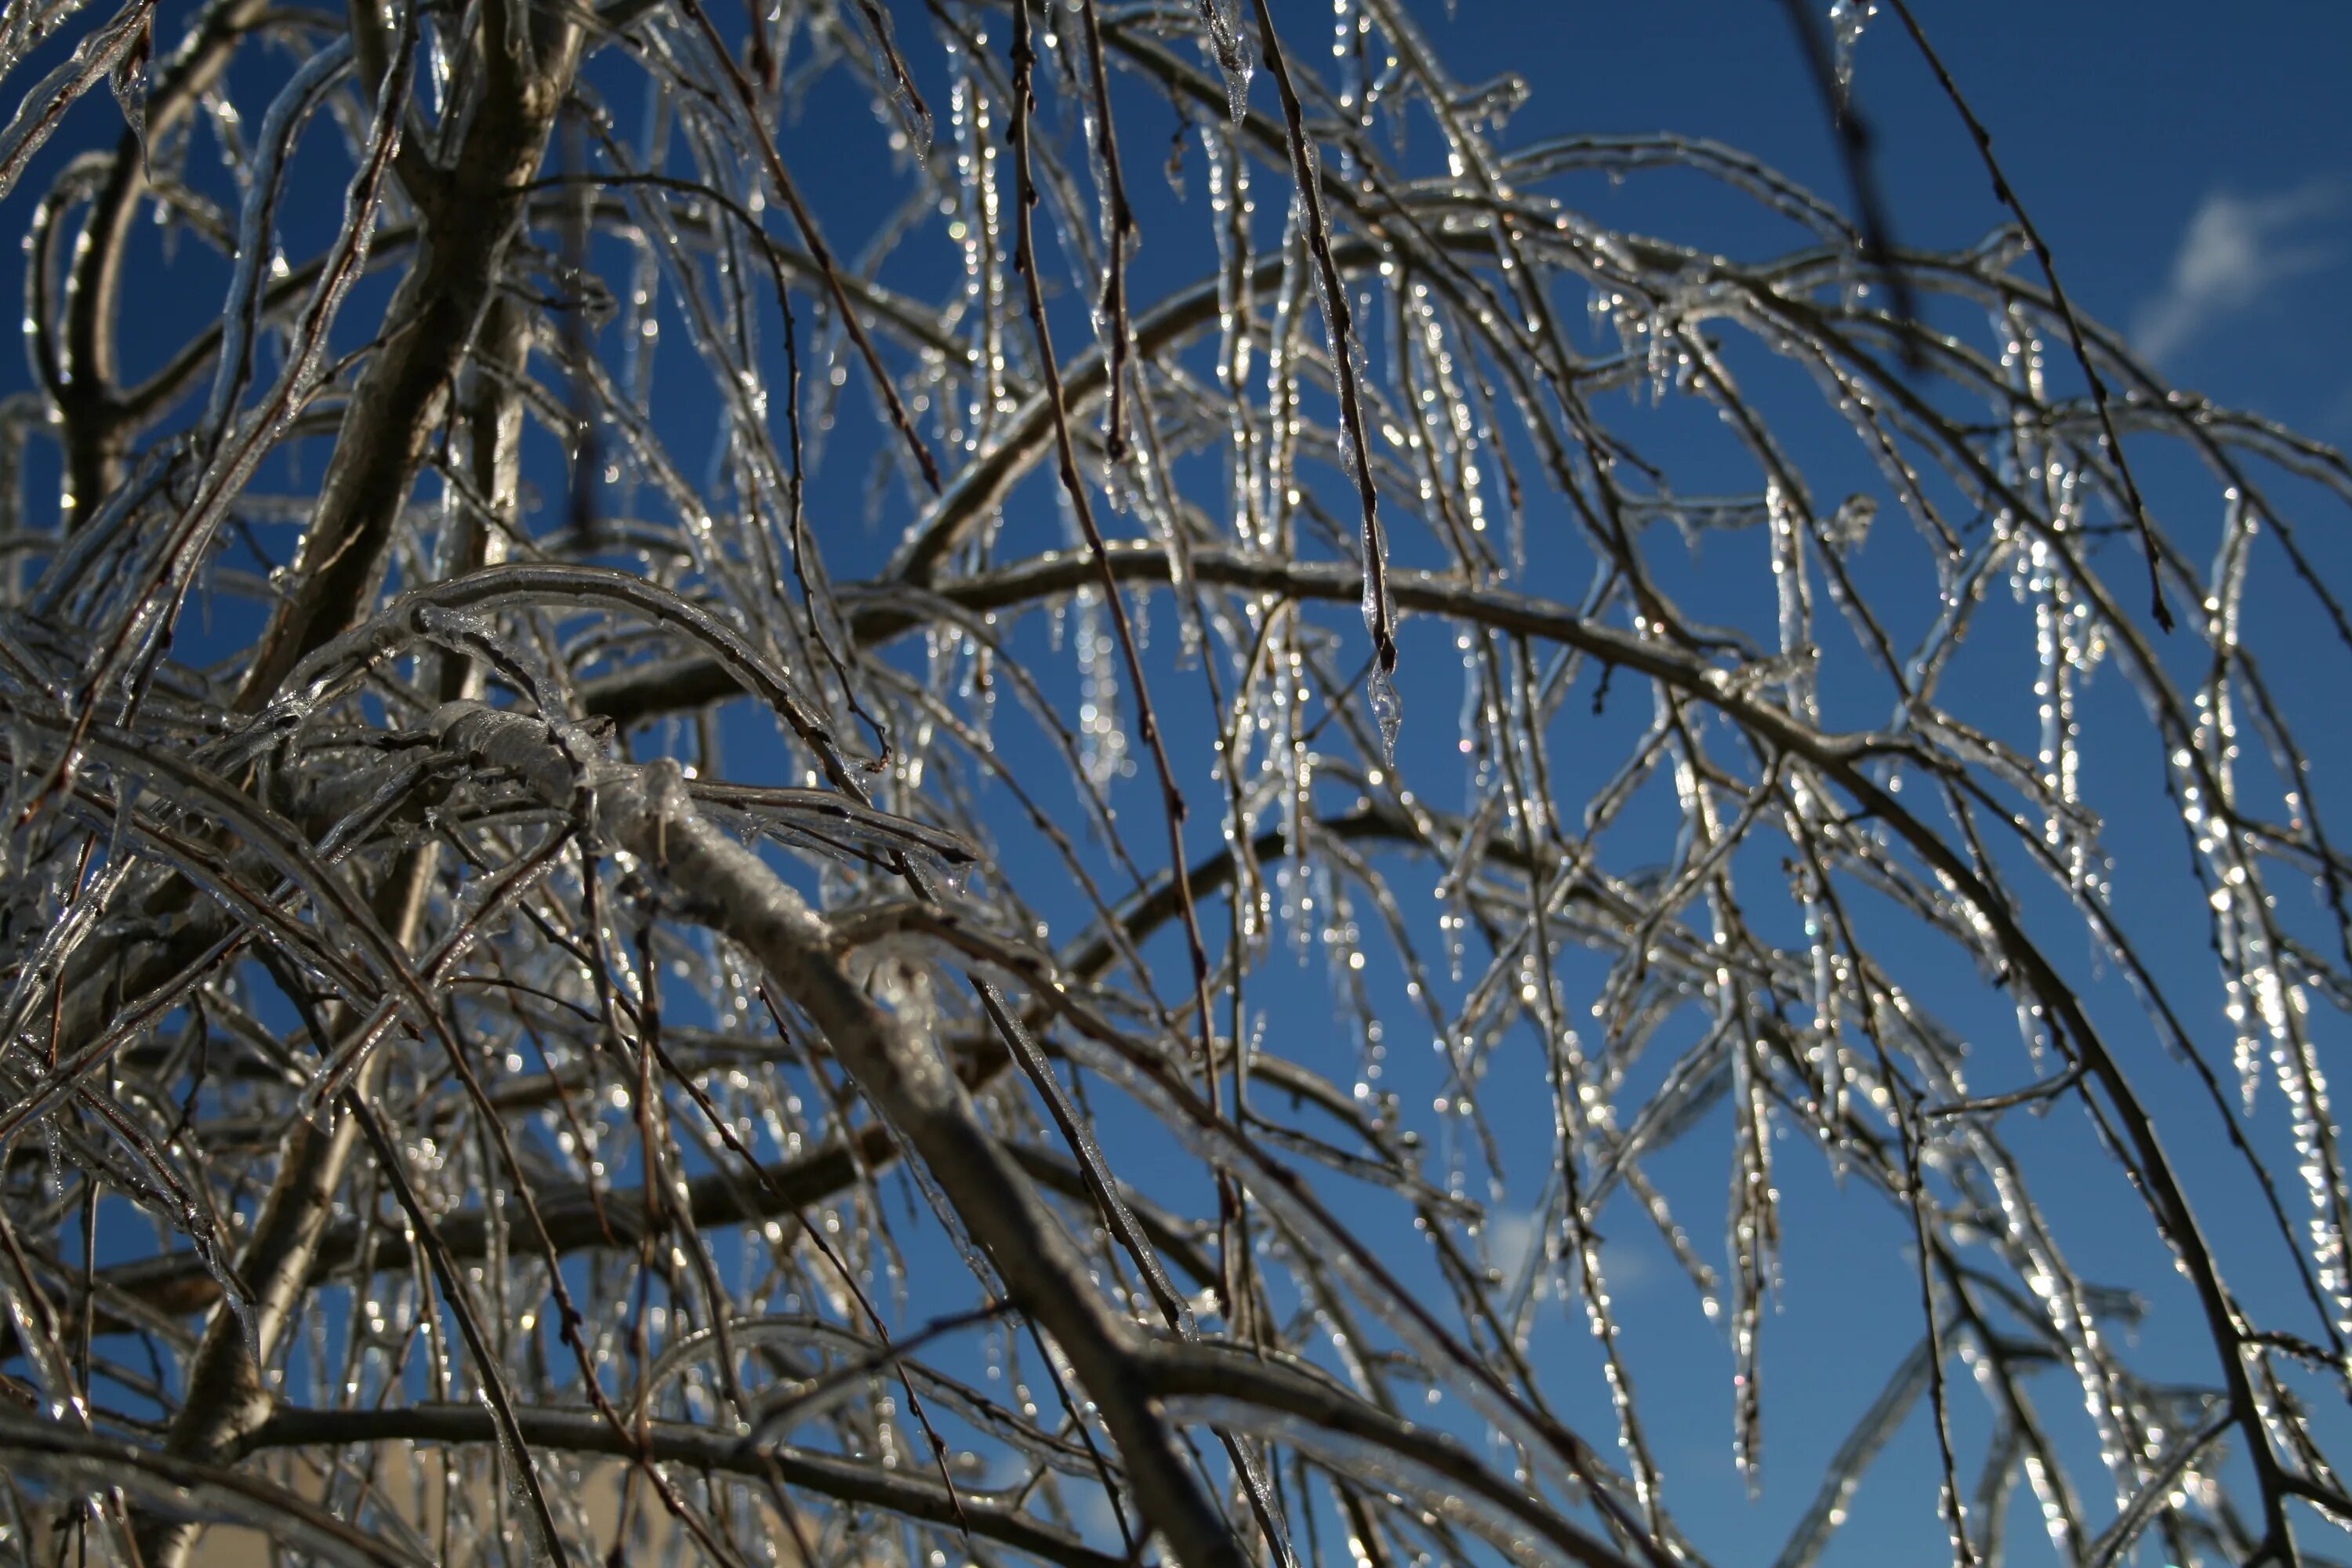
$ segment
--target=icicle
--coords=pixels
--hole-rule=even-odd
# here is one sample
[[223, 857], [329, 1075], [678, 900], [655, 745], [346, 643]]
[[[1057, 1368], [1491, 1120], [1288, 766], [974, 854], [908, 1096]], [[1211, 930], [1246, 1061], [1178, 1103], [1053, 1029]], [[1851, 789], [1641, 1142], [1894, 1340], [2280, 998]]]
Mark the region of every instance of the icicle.
[[1812, 605], [1804, 523], [1796, 502], [1774, 482], [1766, 490], [1766, 508], [1770, 525], [1771, 561], [1777, 596], [1780, 657], [1790, 668], [1787, 682], [1794, 711], [1810, 721], [1819, 717], [1811, 653], [1813, 649]]
[[1842, 98], [1850, 95], [1854, 68], [1854, 52], [1867, 24], [1876, 14], [1876, 0], [1832, 0], [1829, 14], [1835, 63], [1836, 79]]
[[[1377, 517], [1375, 494], [1370, 476], [1372, 445], [1360, 390], [1370, 381], [1365, 357], [1341, 282], [1328, 275], [1319, 255], [1312, 272], [1340, 388], [1340, 468], [1355, 481], [1360, 493], [1360, 519], [1358, 542], [1362, 573], [1361, 616], [1374, 647], [1368, 693], [1388, 762], [1393, 765], [1395, 738], [1402, 718], [1402, 701], [1392, 680], [1397, 656], [1393, 635], [1395, 617], [1386, 587], [1387, 536]], [[1303, 143], [1299, 187], [1294, 197], [1296, 226], [1313, 247], [1322, 244], [1313, 192], [1320, 187], [1320, 161], [1312, 142]]]
[[[1218, 377], [1226, 394], [1230, 433], [1229, 485], [1235, 532], [1257, 551], [1276, 549], [1266, 497], [1264, 437], [1252, 422], [1247, 394], [1255, 305], [1250, 262], [1250, 226], [1255, 210], [1248, 162], [1240, 155], [1232, 136], [1211, 125], [1201, 127], [1213, 215], [1211, 225], [1217, 247], [1219, 325]], [[1282, 384], [1277, 377], [1270, 390], [1268, 416], [1276, 418], [1284, 406]], [[1284, 353], [1278, 332], [1270, 346], [1270, 363]]]
[[1230, 117], [1236, 126], [1246, 117], [1248, 88], [1255, 69], [1248, 45], [1242, 37], [1239, 0], [1194, 0], [1206, 30], [1202, 47], [1217, 65], [1225, 84]]
[[964, 273], [963, 312], [967, 320], [970, 425], [963, 439], [967, 451], [978, 453], [1013, 405], [1007, 392], [1008, 364], [1004, 338], [1005, 285], [1002, 265], [1008, 253], [1001, 228], [1001, 189], [997, 167], [1001, 140], [982, 80], [949, 35], [945, 44], [951, 60], [961, 62], [950, 95], [950, 124], [955, 142], [957, 216], [948, 230], [961, 250]]
[[[1778, 1238], [1777, 1196], [1772, 1188], [1769, 1100], [1757, 1059], [1762, 1043], [1735, 1040], [1732, 1045], [1736, 1129], [1729, 1234], [1732, 1287], [1731, 1336], [1735, 1359], [1733, 1460], [1751, 1497], [1761, 1492], [1760, 1333], [1763, 1300], [1769, 1286]], [[1747, 1026], [1733, 1017], [1725, 1026], [1736, 1031]], [[1728, 974], [1718, 976], [1718, 984], [1728, 987]]]
[[[498, 1464], [507, 1499], [524, 1504], [532, 1488], [531, 1458], [500, 1416], [499, 1405], [487, 1387], [478, 1394], [478, 1399], [490, 1415], [497, 1436]], [[538, 1509], [527, 1505], [520, 1508], [530, 1559], [534, 1564], [559, 1562], [554, 1542], [547, 1538], [545, 1524]]]
[[1829, 542], [1842, 553], [1858, 551], [1865, 541], [1879, 509], [1875, 499], [1866, 494], [1857, 493], [1848, 497], [1824, 524], [1824, 533]]
[[453, 75], [453, 61], [447, 27], [439, 17], [427, 14], [419, 17], [419, 26], [427, 51], [426, 84], [431, 93], [429, 106], [432, 116], [438, 121], [448, 111]]
[[[1368, 684], [1370, 701], [1381, 740], [1384, 758], [1392, 766], [1396, 761], [1396, 742], [1401, 727], [1402, 704], [1389, 670], [1381, 667], [1376, 658]], [[1374, 617], [1375, 612], [1368, 605], [1365, 615], [1369, 625]]]
[[872, 59], [876, 74], [885, 87], [888, 103], [900, 126], [905, 143], [918, 163], [928, 158], [934, 133], [932, 119], [898, 50], [889, 11], [877, 0], [856, 0], [844, 9], [856, 18], [856, 29]]

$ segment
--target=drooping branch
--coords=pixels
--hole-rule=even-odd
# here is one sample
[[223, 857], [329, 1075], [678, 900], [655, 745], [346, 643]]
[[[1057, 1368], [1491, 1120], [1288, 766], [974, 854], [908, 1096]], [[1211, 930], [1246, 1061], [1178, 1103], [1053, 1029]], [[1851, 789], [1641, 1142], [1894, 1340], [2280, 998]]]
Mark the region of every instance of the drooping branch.
[[[1183, 1562], [1239, 1567], [1245, 1557], [1180, 1456], [1173, 1436], [1135, 1378], [1136, 1331], [1086, 1288], [1083, 1264], [1056, 1222], [983, 1126], [945, 1055], [868, 996], [840, 966], [838, 947], [825, 922], [755, 856], [713, 828], [695, 810], [675, 763], [656, 762], [639, 768], [599, 768], [591, 776], [604, 829], [665, 880], [688, 917], [715, 928], [751, 954], [824, 1036], [835, 1059], [915, 1150], [1023, 1309], [1055, 1337], [1120, 1448], [1139, 1507]], [[578, 762], [543, 723], [460, 702], [438, 710], [435, 726], [445, 744], [519, 774], [552, 805], [573, 799]]]
[[[1751, 1473], [1776, 1408], [1834, 1419], [1849, 1391], [1765, 1371], [1776, 1241], [1814, 1151], [1908, 1250], [1854, 1289], [1920, 1342], [1821, 1471], [1786, 1563], [1816, 1560], [1870, 1470], [1960, 1563], [1999, 1559], [2014, 1491], [2031, 1488], [2059, 1556], [2295, 1561], [2294, 1525], [2347, 1510], [2322, 1407], [2344, 1390], [2352, 1200], [2325, 1058], [2352, 998], [2352, 884], [2296, 616], [2352, 637], [2303, 500], [2352, 501], [2352, 464], [2326, 446], [2177, 390], [2063, 293], [2039, 231], [1930, 255], [1734, 149], [1676, 135], [1516, 137], [1523, 81], [1462, 82], [1409, 0], [1344, 0], [1331, 49], [1300, 50], [1242, 0], [1045, 15], [1014, 0], [803, 5], [742, 21], [699, 0], [290, 13], [214, 0], [147, 85], [145, 10], [19, 9], [0, 24], [0, 68], [59, 25], [85, 30], [0, 136], [0, 185], [104, 82], [124, 110], [23, 205], [32, 391], [0, 410], [0, 1008], [12, 1395], [81, 1412], [141, 1451], [26, 1457], [24, 1517], [39, 1538], [137, 1528], [168, 1563], [205, 1520], [260, 1518], [283, 1476], [399, 1554], [537, 1533], [556, 1558], [625, 1551], [656, 1502], [709, 1561], [948, 1545], [1080, 1562], [1330, 1556], [1338, 1531], [1364, 1561], [1699, 1561], [1724, 1521], [1679, 1463], [1687, 1412], [1658, 1403], [1649, 1258], [1731, 1335], [1733, 1450]], [[1801, 247], [1751, 260], [1615, 229], [1574, 183], [1659, 172], [1798, 230]], [[2083, 1272], [2078, 1198], [2145, 1214], [2180, 1279], [2139, 1299]], [[1426, 689], [1460, 680], [1460, 731], [1387, 750], [1352, 616]], [[496, 1482], [539, 1448], [615, 1478], [617, 1521]], [[836, 577], [861, 465], [870, 516], [905, 532], [875, 578]], [[2184, 625], [2163, 643], [2106, 552], [2135, 538]], [[230, 273], [221, 310], [149, 309], [188, 263]], [[1685, 1224], [1725, 1163], [1734, 1183], [1721, 1255]], [[1622, 1452], [1604, 1456], [1568, 1419], [1591, 1374]], [[2244, 1239], [2205, 1232], [2242, 1173], [2264, 1205]], [[1879, 1450], [1919, 1445], [1945, 1502], [1906, 1492]], [[1171, 105], [1172, 197], [1133, 177]], [[1175, 806], [1208, 789], [1224, 844], [1187, 846]], [[2148, 807], [2163, 793], [2187, 868], [2147, 860]], [[415, 1440], [424, 1521], [378, 1457]], [[2186, 1112], [2142, 1061], [2144, 1039], [2183, 1062]], [[1044, 556], [1038, 500], [1087, 540]], [[971, 1334], [934, 1360], [907, 1314]], [[2218, 1131], [2229, 1173], [2178, 1152]], [[858, 158], [852, 201], [813, 163]], [[1276, 975], [1287, 942], [1329, 989]], [[2113, 664], [2139, 704], [2088, 696]]]
[[[542, 1449], [654, 1461], [795, 1488], [957, 1530], [1068, 1568], [1114, 1568], [1125, 1559], [1093, 1550], [1076, 1537], [1014, 1508], [949, 1491], [927, 1480], [842, 1459], [716, 1433], [703, 1426], [653, 1423], [634, 1438], [614, 1432], [597, 1412], [540, 1408], [522, 1413], [525, 1440]], [[467, 1405], [370, 1410], [281, 1410], [248, 1439], [247, 1450], [400, 1443], [485, 1445], [499, 1440], [488, 1412]]]

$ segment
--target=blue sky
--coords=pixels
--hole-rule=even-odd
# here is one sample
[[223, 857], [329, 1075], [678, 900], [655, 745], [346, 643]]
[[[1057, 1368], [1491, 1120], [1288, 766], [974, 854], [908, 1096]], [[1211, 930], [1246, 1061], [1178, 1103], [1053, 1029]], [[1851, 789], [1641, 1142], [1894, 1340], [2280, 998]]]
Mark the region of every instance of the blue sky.
[[[2051, 245], [2074, 296], [2095, 317], [2126, 328], [2177, 381], [2339, 440], [2352, 433], [2352, 369], [2340, 352], [2352, 321], [2352, 12], [2322, 3], [2220, 6], [2161, 0], [2124, 5], [2094, 0], [1985, 0], [1916, 7], [1932, 40], [1995, 138], [1995, 151]], [[1430, 23], [1462, 78], [1517, 68], [1540, 85], [1512, 127], [1515, 135], [1669, 130], [1713, 137], [1749, 151], [1842, 201], [1845, 189], [1780, 6], [1772, 4], [1464, 4], [1452, 20]], [[1964, 245], [2002, 219], [1965, 132], [1918, 61], [1896, 17], [1882, 9], [1857, 47], [1855, 96], [1878, 136], [1881, 175], [1899, 242], [1937, 246]]]

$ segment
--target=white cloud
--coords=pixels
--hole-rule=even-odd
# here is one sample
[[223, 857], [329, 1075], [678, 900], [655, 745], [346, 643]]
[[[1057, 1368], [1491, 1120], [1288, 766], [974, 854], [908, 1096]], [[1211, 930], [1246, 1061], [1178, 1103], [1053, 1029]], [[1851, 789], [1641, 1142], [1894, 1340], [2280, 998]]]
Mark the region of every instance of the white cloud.
[[2223, 319], [2254, 306], [2279, 283], [2330, 266], [2339, 255], [2336, 246], [2293, 243], [2296, 233], [2341, 209], [2343, 192], [2333, 181], [2311, 183], [2274, 195], [2245, 199], [2222, 190], [2208, 193], [2188, 223], [2166, 291], [2140, 310], [2132, 334], [2137, 346], [2152, 360], [2165, 360]]
[[[1500, 1272], [1506, 1283], [1505, 1296], [1512, 1295], [1525, 1283], [1529, 1267], [1543, 1269], [1547, 1263], [1538, 1249], [1548, 1238], [1540, 1232], [1546, 1217], [1545, 1210], [1496, 1210], [1487, 1211], [1483, 1234], [1486, 1265]], [[1647, 1281], [1652, 1273], [1652, 1265], [1640, 1249], [1626, 1246], [1605, 1247], [1602, 1257], [1604, 1279], [1612, 1294], [1622, 1294]], [[1571, 1281], [1580, 1287], [1580, 1276], [1570, 1273]]]

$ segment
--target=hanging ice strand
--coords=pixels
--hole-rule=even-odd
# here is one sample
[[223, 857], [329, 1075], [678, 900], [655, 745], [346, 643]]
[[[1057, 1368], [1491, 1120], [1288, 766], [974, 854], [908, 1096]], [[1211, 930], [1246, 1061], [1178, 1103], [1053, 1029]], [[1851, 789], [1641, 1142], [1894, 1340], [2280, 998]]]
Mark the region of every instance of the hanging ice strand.
[[1248, 87], [1255, 69], [1240, 31], [1239, 0], [1194, 0], [1206, 31], [1204, 47], [1219, 68], [1226, 89], [1231, 119], [1237, 126], [1246, 117]]
[[961, 439], [966, 453], [981, 452], [1013, 404], [1006, 388], [1007, 358], [1003, 331], [1006, 312], [997, 163], [1000, 137], [985, 87], [952, 31], [942, 28], [942, 44], [956, 67], [950, 100], [958, 211], [949, 231], [961, 247], [964, 279], [961, 306], [969, 342], [964, 356], [971, 422]]
[[1361, 388], [1365, 374], [1362, 345], [1353, 325], [1349, 298], [1331, 251], [1328, 219], [1323, 203], [1318, 154], [1305, 132], [1304, 114], [1264, 0], [1255, 0], [1265, 58], [1282, 102], [1297, 194], [1298, 227], [1309, 246], [1337, 383], [1343, 465], [1355, 482], [1360, 504], [1360, 548], [1363, 578], [1361, 612], [1374, 647], [1368, 694], [1388, 762], [1392, 765], [1402, 706], [1392, 679], [1397, 662], [1393, 612], [1387, 587], [1385, 532], [1379, 520]]
[[870, 57], [877, 83], [882, 86], [909, 150], [918, 163], [928, 158], [934, 134], [932, 117], [898, 49], [889, 12], [876, 0], [856, 0], [854, 5], [843, 8], [854, 20], [854, 28]]
[[1875, 0], [1832, 0], [1828, 15], [1832, 37], [1836, 79], [1842, 99], [1850, 94], [1854, 66], [1854, 52], [1864, 28], [1877, 10]]

